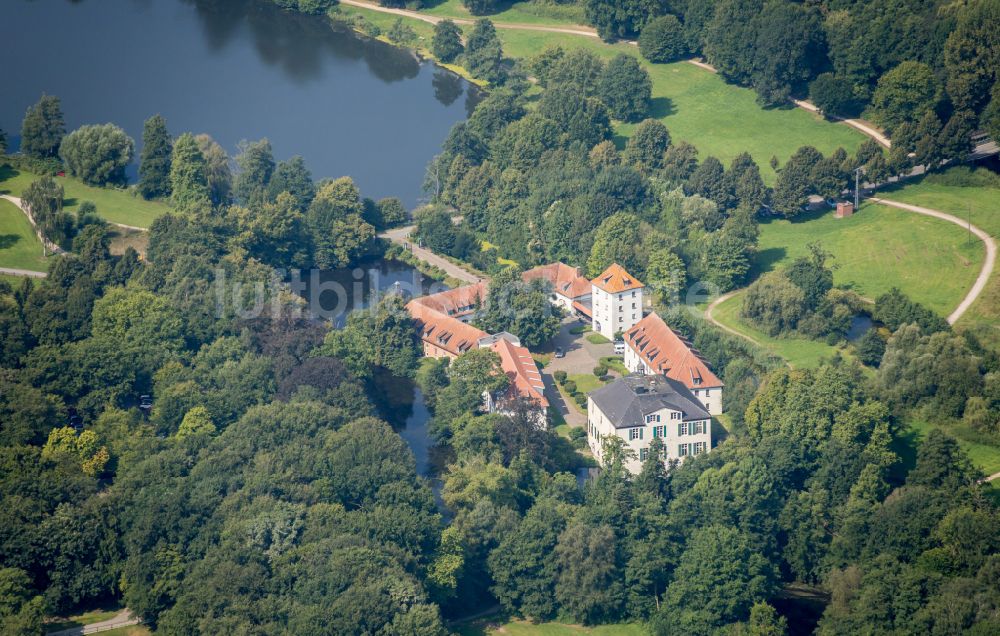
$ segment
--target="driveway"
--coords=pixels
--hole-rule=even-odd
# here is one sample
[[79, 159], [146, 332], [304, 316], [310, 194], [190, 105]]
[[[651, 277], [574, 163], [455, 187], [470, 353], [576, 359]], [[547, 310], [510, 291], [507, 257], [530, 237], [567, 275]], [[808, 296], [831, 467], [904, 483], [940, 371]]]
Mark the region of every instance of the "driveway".
[[577, 335], [570, 332], [571, 329], [580, 325], [580, 321], [574, 317], [565, 317], [562, 322], [560, 331], [552, 340], [553, 346], [562, 348], [566, 355], [561, 358], [553, 358], [541, 373], [546, 387], [546, 395], [550, 402], [562, 415], [570, 426], [584, 426], [587, 418], [572, 405], [566, 403], [559, 392], [552, 374], [556, 371], [562, 370], [569, 374], [590, 374], [603, 357], [613, 355], [613, 345], [609, 343], [597, 345], [588, 342], [585, 337], [589, 332]]

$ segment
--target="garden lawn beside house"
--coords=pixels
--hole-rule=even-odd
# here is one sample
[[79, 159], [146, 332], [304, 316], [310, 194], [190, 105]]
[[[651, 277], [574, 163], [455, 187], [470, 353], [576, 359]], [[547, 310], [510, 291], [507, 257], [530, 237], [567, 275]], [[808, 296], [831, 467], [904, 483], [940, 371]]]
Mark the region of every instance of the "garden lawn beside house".
[[[92, 201], [95, 205], [99, 216], [107, 221], [144, 228], [148, 228], [156, 218], [170, 210], [168, 204], [158, 201], [148, 201], [133, 195], [128, 190], [109, 188], [100, 188], [87, 185], [76, 179], [65, 177], [55, 177], [56, 182], [63, 187], [65, 194], [64, 208], [69, 211], [74, 211], [85, 201]], [[19, 197], [32, 182], [40, 178], [40, 175], [17, 170], [9, 166], [0, 166], [0, 194], [8, 194]]]

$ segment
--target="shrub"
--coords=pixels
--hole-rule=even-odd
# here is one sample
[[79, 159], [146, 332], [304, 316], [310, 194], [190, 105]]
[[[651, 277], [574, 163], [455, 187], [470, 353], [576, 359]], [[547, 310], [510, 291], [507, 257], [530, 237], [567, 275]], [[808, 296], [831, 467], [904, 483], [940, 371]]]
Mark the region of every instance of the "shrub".
[[82, 126], [64, 138], [60, 147], [59, 153], [71, 175], [79, 178], [88, 184], [101, 186], [111, 183], [125, 183], [125, 168], [132, 159], [134, 148], [134, 141], [119, 127], [112, 124]]
[[608, 373], [608, 366], [602, 362], [593, 368], [593, 374], [599, 378], [606, 376]]
[[562, 384], [567, 393], [571, 394], [575, 394], [577, 391], [577, 386], [575, 382], [571, 380], [567, 380]]
[[576, 393], [573, 397], [577, 404], [584, 407], [587, 403], [587, 396], [581, 393]]
[[586, 429], [579, 427], [574, 427], [569, 430], [568, 435], [571, 440], [585, 439], [587, 436]]
[[638, 39], [638, 44], [641, 54], [648, 60], [655, 63], [665, 63], [675, 61], [685, 56], [688, 52], [687, 44], [682, 25], [676, 16], [670, 14], [655, 18], [648, 22], [642, 30]]
[[559, 384], [564, 384], [567, 378], [567, 372], [562, 370], [558, 370], [553, 373], [553, 376]]
[[389, 40], [396, 43], [407, 43], [416, 39], [416, 33], [413, 28], [406, 24], [400, 17], [392, 25], [386, 34]]

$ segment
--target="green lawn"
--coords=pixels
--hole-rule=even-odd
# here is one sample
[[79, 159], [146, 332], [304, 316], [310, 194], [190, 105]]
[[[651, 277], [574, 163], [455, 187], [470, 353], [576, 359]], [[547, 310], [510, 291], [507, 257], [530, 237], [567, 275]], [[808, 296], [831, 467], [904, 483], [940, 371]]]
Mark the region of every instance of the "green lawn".
[[960, 422], [956, 422], [946, 426], [933, 424], [918, 420], [909, 420], [908, 424], [913, 434], [911, 438], [912, 443], [918, 443], [933, 427], [941, 428], [957, 440], [960, 446], [966, 451], [973, 462], [985, 475], [989, 475], [1000, 472], [1000, 448], [989, 444], [979, 438], [976, 433]]
[[[147, 201], [139, 197], [134, 197], [127, 191], [119, 189], [91, 187], [73, 178], [56, 177], [56, 181], [64, 188], [65, 194], [64, 208], [70, 211], [75, 211], [83, 201], [91, 201], [96, 205], [99, 216], [111, 222], [139, 227], [148, 228], [157, 217], [169, 211], [169, 207], [164, 203], [157, 201]], [[39, 175], [18, 171], [8, 166], [1, 166], [0, 171], [0, 194], [11, 194], [18, 197]]]
[[585, 337], [586, 340], [592, 344], [598, 345], [610, 343], [611, 341], [600, 333], [592, 332], [594, 333], [588, 333]]
[[[941, 183], [946, 177], [931, 175], [918, 182], [909, 182], [903, 186], [886, 189], [878, 194], [886, 198], [943, 211], [962, 218], [970, 218], [972, 223], [1000, 239], [1000, 188], [984, 184], [967, 186], [947, 185]], [[995, 350], [1000, 351], [1000, 271], [995, 270], [979, 300], [970, 307], [957, 324], [957, 328], [973, 330], [984, 342]]]
[[[496, 13], [485, 17], [497, 23], [532, 24], [557, 26], [582, 25], [586, 24], [583, 4], [564, 5], [556, 4], [524, 2], [518, 2], [502, 5], [503, 9]], [[473, 16], [462, 4], [460, 0], [447, 0], [423, 10], [422, 13], [435, 16], [474, 20], [482, 16]]]
[[623, 376], [628, 374], [629, 372], [627, 368], [620, 357], [616, 356], [608, 356], [600, 358], [602, 362], [612, 370]]
[[[760, 166], [765, 181], [773, 183], [775, 175], [769, 164], [772, 155], [783, 161], [802, 145], [813, 145], [825, 154], [841, 146], [852, 153], [864, 140], [865, 136], [845, 125], [826, 121], [819, 116], [794, 107], [763, 109], [756, 102], [756, 95], [752, 90], [727, 84], [717, 75], [685, 62], [654, 65], [639, 59], [650, 74], [653, 85], [652, 116], [664, 122], [675, 141], [684, 140], [695, 145], [703, 156], [714, 155], [727, 163], [737, 154], [748, 150]], [[609, 44], [588, 36], [509, 29], [497, 29], [506, 56], [513, 58], [530, 57], [551, 46], [561, 46], [565, 49], [585, 48], [606, 59], [623, 52], [639, 57], [636, 47], [625, 43]], [[573, 26], [576, 21], [554, 19], [549, 7], [520, 3], [491, 18], [499, 21]], [[365, 9], [341, 6], [337, 9], [344, 13], [361, 15], [386, 30], [398, 17]], [[419, 20], [404, 18], [423, 39], [414, 45], [426, 54], [434, 27]], [[424, 13], [458, 16], [461, 9], [455, 0], [450, 0]], [[620, 145], [631, 133], [635, 125], [618, 123], [614, 129]], [[528, 12], [537, 12], [533, 20]], [[467, 32], [472, 28], [467, 26], [462, 29]]]
[[937, 219], [881, 205], [867, 204], [852, 217], [837, 220], [830, 211], [810, 214], [805, 219], [773, 220], [761, 224], [759, 251], [755, 268], [757, 274], [783, 266], [808, 253], [807, 243], [819, 241], [824, 249], [833, 254], [835, 284], [849, 287], [866, 297], [872, 298], [896, 286], [912, 298], [946, 317], [964, 297], [977, 276], [984, 257], [984, 248], [980, 241], [968, 242], [966, 233], [956, 225]]
[[515, 636], [579, 636], [583, 635], [596, 636], [643, 636], [649, 633], [643, 626], [635, 624], [620, 624], [588, 627], [551, 622], [536, 624], [525, 621], [516, 620], [500, 624], [492, 621], [477, 621], [471, 624], [457, 627], [455, 632], [461, 636], [490, 636], [494, 635]]
[[48, 271], [47, 261], [42, 254], [42, 246], [34, 232], [30, 222], [20, 209], [8, 201], [0, 199], [0, 267], [40, 271]]
[[839, 350], [843, 356], [848, 354], [845, 350], [817, 341], [804, 338], [773, 338], [761, 331], [742, 322], [739, 316], [743, 300], [743, 293], [741, 292], [717, 306], [713, 312], [713, 317], [721, 323], [754, 340], [767, 351], [784, 359], [793, 367], [808, 368], [816, 367], [822, 359], [833, 357]]

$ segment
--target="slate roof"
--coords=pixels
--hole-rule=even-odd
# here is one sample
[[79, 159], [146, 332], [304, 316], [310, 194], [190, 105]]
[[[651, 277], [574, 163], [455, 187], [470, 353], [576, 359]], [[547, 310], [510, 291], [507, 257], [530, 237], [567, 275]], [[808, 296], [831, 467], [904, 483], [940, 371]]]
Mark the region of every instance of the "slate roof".
[[632, 374], [611, 383], [590, 393], [589, 396], [604, 415], [616, 428], [627, 428], [645, 426], [645, 415], [665, 408], [683, 412], [683, 421], [704, 420], [710, 419], [710, 415], [701, 404], [682, 383], [664, 376]]

